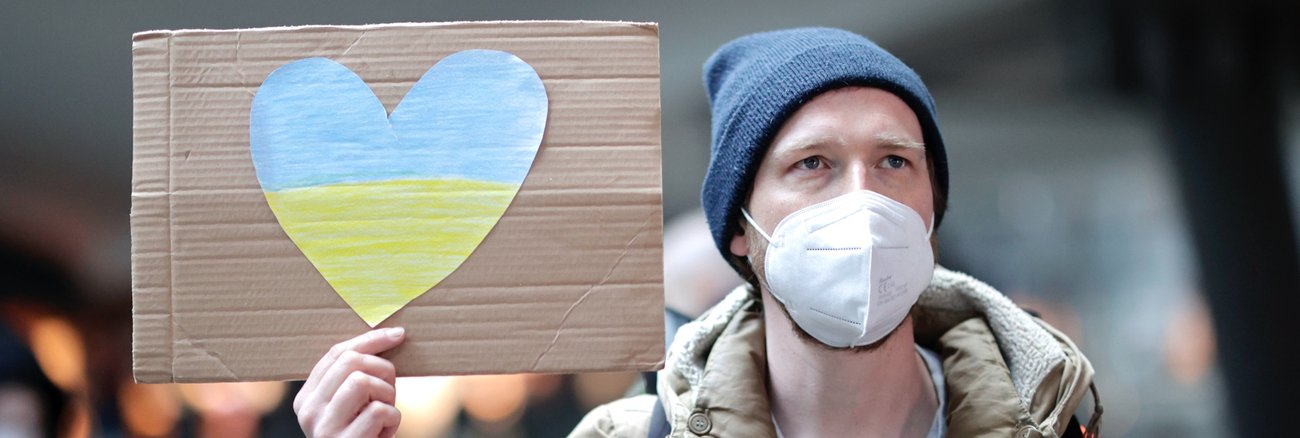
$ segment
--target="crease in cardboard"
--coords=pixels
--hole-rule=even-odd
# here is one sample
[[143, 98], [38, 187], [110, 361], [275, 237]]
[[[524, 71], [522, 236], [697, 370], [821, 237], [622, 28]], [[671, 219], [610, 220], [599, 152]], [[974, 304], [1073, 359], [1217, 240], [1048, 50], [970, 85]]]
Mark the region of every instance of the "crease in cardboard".
[[[242, 58], [242, 41], [244, 33], [242, 32], [236, 32], [236, 37], [234, 53], [235, 57], [234, 70], [239, 76], [241, 85], [251, 83], [244, 71], [244, 66]], [[251, 97], [255, 97], [255, 92], [247, 87], [243, 87], [248, 95]]]
[[[174, 98], [172, 90], [174, 68], [172, 39], [170, 35], [165, 38], [167, 49], [167, 71], [166, 78], [167, 90], [166, 111], [167, 123], [166, 162], [167, 184], [166, 197], [168, 207], [167, 214], [170, 219], [174, 210], [173, 186], [174, 176], [173, 172], [172, 157], [174, 150], [174, 115], [172, 102]], [[167, 318], [170, 328], [168, 334], [169, 380], [174, 382], [176, 374], [175, 365], [176, 361], [175, 334], [177, 330], [175, 318], [175, 292], [174, 285], [176, 284], [173, 251], [176, 246], [175, 242], [174, 225], [171, 220], [167, 220], [167, 227], [168, 239], [167, 254], [168, 297]]]
[[367, 32], [366, 30], [362, 30], [357, 36], [355, 40], [351, 43], [348, 46], [338, 57], [341, 58], [347, 55], [365, 36]]
[[642, 223], [633, 237], [629, 239], [608, 270], [597, 283], [590, 286], [564, 313], [556, 329], [553, 337], [544, 350], [539, 353], [530, 367], [530, 371], [536, 371], [539, 364], [542, 360], [552, 349], [558, 341], [564, 331], [572, 311], [581, 304], [599, 287], [605, 284], [622, 263], [632, 245], [641, 238], [652, 219], [661, 218], [659, 213], [651, 212]]
[[[199, 344], [195, 337], [190, 336], [181, 324], [176, 324], [173, 329], [182, 335], [180, 338], [184, 346], [188, 347], [188, 351], [194, 351], [202, 354], [202, 357], [211, 359], [207, 362], [214, 363], [219, 367], [219, 371], [215, 375], [216, 378], [228, 381], [240, 381], [239, 375], [227, 365], [220, 353]], [[172, 380], [177, 381], [176, 377], [173, 370]], [[177, 350], [173, 345], [173, 351]], [[174, 363], [176, 358], [172, 358]]]
[[[136, 144], [154, 146], [137, 149], [133, 153], [133, 159], [138, 165], [132, 171], [132, 206], [131, 210], [132, 246], [132, 297], [138, 303], [132, 310], [133, 340], [132, 355], [137, 378], [143, 381], [159, 381], [170, 376], [171, 359], [169, 330], [170, 320], [168, 286], [167, 250], [164, 246], [169, 244], [168, 213], [165, 199], [168, 158], [165, 151], [157, 151], [167, 134], [139, 128], [157, 128], [165, 118], [166, 81], [144, 81], [133, 87], [132, 93], [138, 104], [133, 111], [133, 117], [138, 127], [132, 136]], [[168, 55], [163, 42], [152, 41], [145, 43], [133, 44], [132, 53], [136, 60], [131, 70], [134, 78], [149, 78], [166, 73], [163, 63]]]

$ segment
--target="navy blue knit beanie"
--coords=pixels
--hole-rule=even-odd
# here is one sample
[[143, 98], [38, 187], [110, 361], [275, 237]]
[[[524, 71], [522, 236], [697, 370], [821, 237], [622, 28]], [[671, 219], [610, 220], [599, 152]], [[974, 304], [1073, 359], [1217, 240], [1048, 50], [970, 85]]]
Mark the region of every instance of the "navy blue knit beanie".
[[[948, 173], [946, 156], [931, 95], [917, 74], [895, 57], [864, 37], [844, 30], [825, 28], [799, 28], [754, 34], [734, 40], [721, 47], [704, 65], [704, 77], [712, 110], [712, 139], [711, 160], [702, 190], [702, 202], [715, 243], [725, 258], [732, 261], [729, 243], [736, 230], [740, 209], [747, 198], [756, 172], [770, 142], [786, 120], [803, 104], [822, 92], [847, 86], [866, 86], [882, 89], [896, 95], [914, 111], [922, 127], [923, 138], [940, 192], [947, 198]], [[936, 228], [943, 213], [936, 211]]]

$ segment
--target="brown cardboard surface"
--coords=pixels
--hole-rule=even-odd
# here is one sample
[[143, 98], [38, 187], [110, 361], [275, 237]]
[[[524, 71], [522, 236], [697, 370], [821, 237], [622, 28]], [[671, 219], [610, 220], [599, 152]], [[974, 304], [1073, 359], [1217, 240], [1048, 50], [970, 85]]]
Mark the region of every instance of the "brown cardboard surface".
[[532, 65], [545, 84], [550, 106], [545, 133], [530, 172], [505, 214], [470, 257], [455, 272], [380, 325], [406, 327], [407, 343], [387, 354], [402, 375], [653, 370], [663, 363], [662, 226], [658, 30], [655, 24], [599, 22], [464, 22], [447, 23], [142, 32], [133, 37], [134, 131], [132, 198], [133, 368], [140, 382], [196, 382], [302, 379], [330, 346], [369, 329], [287, 237], [269, 208], [253, 168], [249, 150], [249, 109], [256, 90], [271, 71], [287, 62], [318, 55], [338, 61], [364, 79], [390, 113], [419, 77], [440, 59], [463, 49], [507, 50]]

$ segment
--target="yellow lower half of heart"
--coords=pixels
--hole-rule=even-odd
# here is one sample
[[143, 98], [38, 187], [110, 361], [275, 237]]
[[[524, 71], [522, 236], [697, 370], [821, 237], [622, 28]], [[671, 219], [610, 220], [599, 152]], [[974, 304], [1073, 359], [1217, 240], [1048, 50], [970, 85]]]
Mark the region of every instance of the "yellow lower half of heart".
[[399, 180], [336, 184], [266, 192], [266, 197], [282, 228], [334, 289], [368, 325], [375, 326], [436, 285], [458, 268], [471, 254], [504, 213], [520, 186], [515, 184], [456, 179], [436, 180]]

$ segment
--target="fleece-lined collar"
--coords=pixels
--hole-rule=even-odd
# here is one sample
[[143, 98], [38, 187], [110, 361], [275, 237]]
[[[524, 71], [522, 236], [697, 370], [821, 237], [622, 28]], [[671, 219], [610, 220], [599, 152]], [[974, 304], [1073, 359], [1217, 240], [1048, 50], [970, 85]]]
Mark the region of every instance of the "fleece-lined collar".
[[[945, 375], [950, 394], [950, 431], [1000, 429], [1021, 436], [1055, 436], [1062, 432], [1091, 382], [1092, 366], [1068, 338], [1022, 310], [995, 289], [962, 273], [937, 267], [930, 285], [913, 309], [914, 327], [917, 342], [939, 350], [945, 361]], [[752, 298], [747, 285], [735, 290], [704, 315], [680, 328], [670, 350], [665, 370], [660, 373], [658, 390], [675, 437], [694, 437], [688, 422], [708, 420], [708, 436], [774, 437], [767, 397], [764, 325], [760, 303]], [[958, 396], [974, 401], [986, 395], [1004, 403], [951, 403]], [[1005, 376], [992, 380], [986, 376]]]

